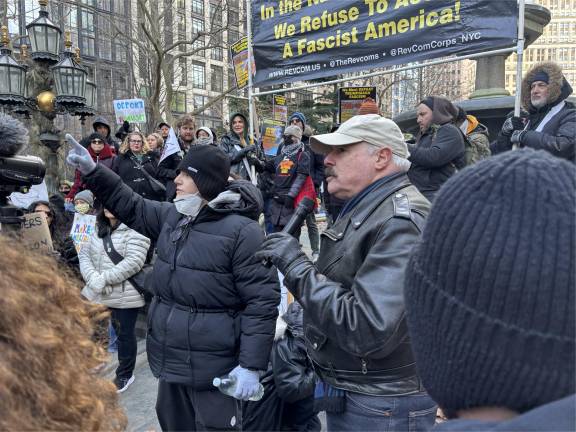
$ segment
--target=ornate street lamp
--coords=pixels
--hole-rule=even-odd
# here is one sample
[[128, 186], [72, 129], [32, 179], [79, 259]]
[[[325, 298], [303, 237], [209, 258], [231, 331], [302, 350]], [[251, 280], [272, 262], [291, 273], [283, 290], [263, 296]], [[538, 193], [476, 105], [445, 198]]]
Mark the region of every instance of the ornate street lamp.
[[0, 104], [13, 105], [21, 104], [25, 102], [26, 76], [26, 71], [25, 67], [21, 66], [17, 62], [11, 55], [12, 52], [9, 48], [8, 28], [4, 25], [0, 31], [1, 35], [0, 48]]
[[35, 20], [26, 26], [27, 31], [31, 44], [32, 59], [45, 60], [51, 62], [57, 62], [59, 58], [61, 32], [60, 28], [53, 23], [49, 18], [49, 14], [47, 8], [48, 0], [38, 0], [41, 8], [39, 17]]
[[86, 88], [87, 74], [86, 70], [80, 66], [71, 50], [72, 44], [69, 32], [66, 32], [66, 40], [65, 42], [66, 50], [62, 55], [62, 60], [51, 68], [55, 83], [56, 89], [56, 104], [62, 106], [67, 109], [73, 109], [86, 104], [85, 92]]

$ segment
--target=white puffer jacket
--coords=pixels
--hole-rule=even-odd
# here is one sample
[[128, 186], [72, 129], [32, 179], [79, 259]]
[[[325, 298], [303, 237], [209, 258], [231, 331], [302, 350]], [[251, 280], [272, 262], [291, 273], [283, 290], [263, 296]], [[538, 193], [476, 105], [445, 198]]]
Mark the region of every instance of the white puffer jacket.
[[143, 298], [127, 279], [140, 271], [144, 264], [150, 244], [150, 240], [121, 223], [111, 234], [112, 241], [115, 249], [124, 259], [116, 265], [110, 259], [104, 249], [103, 239], [98, 237], [95, 229], [90, 240], [81, 250], [79, 254], [80, 269], [86, 285], [82, 291], [82, 295], [92, 302], [104, 304], [109, 307], [123, 309], [142, 307], [145, 303]]

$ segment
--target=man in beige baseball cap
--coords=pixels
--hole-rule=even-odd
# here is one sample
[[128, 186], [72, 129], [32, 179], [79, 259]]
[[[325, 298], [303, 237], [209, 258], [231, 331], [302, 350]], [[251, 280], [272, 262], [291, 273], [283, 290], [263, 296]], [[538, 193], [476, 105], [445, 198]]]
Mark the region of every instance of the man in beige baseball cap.
[[401, 131], [393, 121], [376, 114], [368, 114], [353, 117], [344, 123], [333, 133], [312, 136], [309, 141], [314, 152], [325, 154], [325, 174], [329, 193], [341, 199], [348, 200], [377, 180], [397, 172], [407, 172], [410, 166], [408, 149]]
[[[325, 154], [325, 173], [330, 194], [347, 201], [334, 224], [323, 233], [318, 261], [314, 264], [301, 249], [296, 239], [284, 233], [274, 233], [266, 239], [255, 257], [271, 261], [285, 277], [284, 283], [304, 309], [304, 329], [308, 353], [321, 380], [319, 393], [341, 398], [342, 404], [317, 402], [327, 411], [327, 431], [384, 430], [406, 431], [411, 423], [410, 413], [415, 411], [423, 413], [415, 430], [428, 430], [435, 422], [435, 404], [423, 389], [417, 373], [406, 327], [403, 296], [404, 274], [411, 250], [419, 238], [431, 205], [410, 182], [406, 173], [409, 167], [407, 147], [400, 130], [394, 122], [374, 113], [354, 117], [341, 125], [335, 133], [312, 136], [310, 142], [313, 150]], [[394, 405], [394, 416], [375, 416], [373, 412], [388, 412]]]

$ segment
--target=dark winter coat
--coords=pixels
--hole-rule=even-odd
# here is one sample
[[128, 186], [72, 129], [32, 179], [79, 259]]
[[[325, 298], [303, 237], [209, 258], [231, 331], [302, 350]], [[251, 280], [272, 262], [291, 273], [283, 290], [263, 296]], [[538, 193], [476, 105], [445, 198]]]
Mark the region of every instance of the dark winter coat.
[[449, 123], [439, 126], [434, 124], [420, 135], [415, 145], [408, 144], [410, 155], [409, 159], [412, 164], [407, 174], [411, 181], [431, 202], [437, 190], [460, 168], [464, 166], [465, 148], [463, 133], [454, 125]]
[[149, 310], [147, 348], [148, 360], [154, 376], [168, 382], [190, 386], [197, 390], [213, 390], [212, 381], [214, 377], [226, 374], [239, 364], [246, 369], [266, 370], [272, 344], [279, 300], [279, 286], [275, 270], [264, 267], [254, 256], [265, 236], [256, 221], [263, 204], [258, 189], [247, 182], [232, 182], [227, 190], [241, 194], [238, 202], [216, 205], [218, 198], [202, 209], [194, 221], [178, 212], [174, 204], [143, 199], [122, 183], [121, 179], [112, 172], [98, 168], [85, 178], [96, 196], [124, 223], [152, 240], [157, 240], [157, 257], [151, 277], [150, 288], [155, 295]]
[[576, 416], [575, 414], [576, 398], [575, 394], [567, 397], [536, 408], [511, 419], [502, 421], [472, 420], [474, 419], [459, 419], [449, 420], [436, 425], [432, 430], [443, 432], [476, 432], [480, 431], [489, 432], [502, 432], [506, 431], [531, 432], [551, 431], [558, 432], [573, 432], [576, 428]]
[[[94, 152], [88, 142], [87, 148], [94, 162], [101, 165], [105, 166], [111, 170], [115, 156], [113, 152], [111, 147], [107, 144], [105, 144], [101, 152], [97, 155]], [[74, 182], [69, 192], [66, 196], [67, 199], [73, 200], [76, 194], [86, 189], [83, 179], [82, 174], [76, 169]]]
[[166, 188], [165, 200], [171, 202], [175, 198], [176, 188], [174, 181], [177, 175], [177, 168], [182, 159], [182, 157], [177, 153], [168, 156], [160, 162], [161, 152], [156, 151], [150, 153], [155, 162], [156, 170], [156, 179], [163, 183]]
[[310, 172], [310, 154], [305, 149], [291, 156], [284, 156], [281, 152], [274, 158], [273, 163], [275, 174], [274, 178], [273, 197], [270, 206], [270, 215], [272, 224], [279, 228], [283, 227], [287, 224], [294, 212], [294, 207], [287, 208], [284, 204], [285, 197], [295, 198], [303, 187], [306, 179]]
[[[572, 93], [573, 89], [563, 76], [560, 68], [556, 63], [548, 62], [535, 67], [524, 77], [522, 85], [523, 106], [529, 113], [527, 120], [526, 132], [522, 135], [519, 147], [528, 147], [538, 150], [545, 150], [556, 156], [570, 160], [574, 162], [576, 158], [576, 108], [573, 103], [565, 101]], [[549, 98], [552, 102], [542, 108], [536, 108], [531, 104], [530, 85], [536, 73], [544, 71], [549, 75]], [[492, 153], [496, 154], [512, 149], [511, 136], [500, 132], [497, 139], [491, 146]], [[545, 125], [541, 131], [536, 130], [549, 111], [559, 104], [565, 102], [564, 107]]]
[[231, 128], [227, 134], [223, 136], [218, 146], [230, 157], [231, 163], [231, 172], [238, 175], [245, 180], [250, 180], [248, 169], [247, 171], [245, 160], [250, 166], [250, 164], [243, 149], [249, 145], [249, 140], [246, 132], [249, 124], [245, 116], [239, 113], [234, 113], [230, 118], [230, 125], [233, 119], [238, 116], [244, 120], [245, 126], [245, 132], [243, 138], [245, 145], [242, 145], [240, 138]]
[[142, 197], [162, 202], [165, 198], [164, 193], [160, 194], [154, 192], [146, 175], [142, 172], [143, 168], [151, 177], [156, 178], [156, 169], [154, 161], [150, 155], [143, 155], [142, 159], [138, 160], [130, 150], [116, 157], [112, 165], [112, 170], [121, 177], [124, 182], [133, 190]]
[[319, 189], [324, 179], [324, 155], [314, 152], [309, 144], [309, 136], [303, 135], [302, 141], [305, 145], [310, 157], [310, 174], [312, 178], [315, 188]]

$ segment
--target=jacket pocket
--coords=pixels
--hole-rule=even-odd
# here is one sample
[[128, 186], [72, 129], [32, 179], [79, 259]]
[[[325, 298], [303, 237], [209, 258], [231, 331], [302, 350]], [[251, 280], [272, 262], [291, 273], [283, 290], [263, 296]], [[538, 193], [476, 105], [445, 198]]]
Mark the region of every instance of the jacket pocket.
[[307, 325], [305, 331], [304, 337], [307, 342], [308, 346], [317, 351], [321, 350], [324, 345], [326, 344], [327, 340], [327, 336], [323, 334], [320, 330], [311, 325]]

